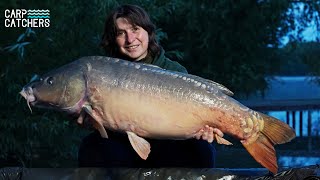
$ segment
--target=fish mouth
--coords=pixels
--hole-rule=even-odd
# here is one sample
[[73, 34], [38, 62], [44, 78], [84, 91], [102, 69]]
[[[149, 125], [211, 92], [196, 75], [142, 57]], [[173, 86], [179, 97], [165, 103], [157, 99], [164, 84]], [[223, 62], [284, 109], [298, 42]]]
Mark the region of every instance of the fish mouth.
[[30, 110], [32, 114], [32, 110], [30, 104], [33, 106], [36, 102], [36, 97], [34, 95], [33, 91], [31, 87], [26, 87], [28, 88], [23, 88], [21, 92], [20, 91], [20, 95], [24, 97], [26, 99], [29, 110], [30, 108]]

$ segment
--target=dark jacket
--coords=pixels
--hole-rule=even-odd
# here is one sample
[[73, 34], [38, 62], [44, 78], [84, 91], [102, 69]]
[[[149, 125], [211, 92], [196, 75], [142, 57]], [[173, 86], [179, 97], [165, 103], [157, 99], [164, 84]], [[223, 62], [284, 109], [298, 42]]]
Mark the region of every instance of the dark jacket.
[[188, 73], [185, 67], [184, 67], [177, 62], [171, 60], [165, 56], [165, 52], [162, 48], [160, 55], [154, 58], [151, 64], [158, 66], [164, 69], [175, 71], [181, 72], [184, 73]]

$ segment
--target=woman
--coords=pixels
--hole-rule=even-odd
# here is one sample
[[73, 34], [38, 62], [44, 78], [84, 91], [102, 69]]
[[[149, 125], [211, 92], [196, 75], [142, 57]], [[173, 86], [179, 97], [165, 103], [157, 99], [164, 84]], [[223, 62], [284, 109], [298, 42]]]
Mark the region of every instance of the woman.
[[[180, 141], [170, 140], [161, 140], [147, 139], [152, 148], [151, 152], [147, 160], [142, 160], [133, 149], [128, 139], [127, 135], [108, 131], [109, 139], [103, 139], [97, 131], [84, 138], [80, 147], [79, 154], [79, 166], [84, 167], [176, 167], [209, 168], [214, 167], [215, 148], [205, 140], [212, 141], [213, 128], [206, 127], [198, 133], [196, 139], [192, 139]], [[141, 7], [133, 5], [122, 5], [113, 10], [106, 20], [104, 32], [101, 43], [108, 56], [124, 59], [130, 61], [152, 64], [161, 67], [165, 69], [187, 73], [187, 70], [180, 64], [165, 57], [163, 48], [156, 42], [155, 27], [148, 15]]]

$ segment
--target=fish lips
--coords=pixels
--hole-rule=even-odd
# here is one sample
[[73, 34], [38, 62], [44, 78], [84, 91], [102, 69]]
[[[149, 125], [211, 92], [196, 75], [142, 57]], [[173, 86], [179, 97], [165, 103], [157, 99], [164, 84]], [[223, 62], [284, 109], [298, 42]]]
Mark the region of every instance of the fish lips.
[[23, 88], [21, 92], [20, 90], [20, 95], [24, 97], [27, 101], [27, 102], [32, 104], [33, 106], [36, 102], [36, 98], [33, 93], [33, 91], [31, 87], [26, 87], [28, 88]]
[[20, 95], [26, 99], [28, 107], [30, 110], [32, 114], [32, 111], [31, 106], [35, 106], [35, 105], [37, 102], [37, 100], [34, 94], [33, 95], [33, 91], [31, 87], [29, 86], [30, 87], [25, 87], [20, 91]]

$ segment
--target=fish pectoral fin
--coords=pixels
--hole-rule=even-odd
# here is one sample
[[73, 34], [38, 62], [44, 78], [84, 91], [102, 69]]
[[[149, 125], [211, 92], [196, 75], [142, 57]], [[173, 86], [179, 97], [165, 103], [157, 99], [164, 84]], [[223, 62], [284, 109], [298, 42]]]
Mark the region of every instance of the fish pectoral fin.
[[105, 138], [109, 138], [108, 137], [107, 133], [104, 127], [102, 121], [103, 123], [103, 119], [95, 112], [97, 111], [94, 111], [90, 105], [84, 105], [83, 108], [83, 110], [91, 116], [93, 120], [93, 127], [98, 130], [101, 136], [101, 137]]
[[149, 142], [144, 139], [145, 138], [140, 137], [134, 133], [129, 131], [126, 131], [127, 134], [130, 142], [133, 148], [142, 159], [146, 160], [151, 150], [150, 150], [151, 148]]
[[214, 134], [216, 140], [218, 144], [230, 145], [234, 145], [232, 143], [225, 139], [221, 137], [217, 134]]
[[98, 130], [101, 136], [101, 137], [106, 138], [108, 138], [107, 132], [106, 131], [102, 124], [101, 124], [97, 121], [93, 121], [93, 127]]

